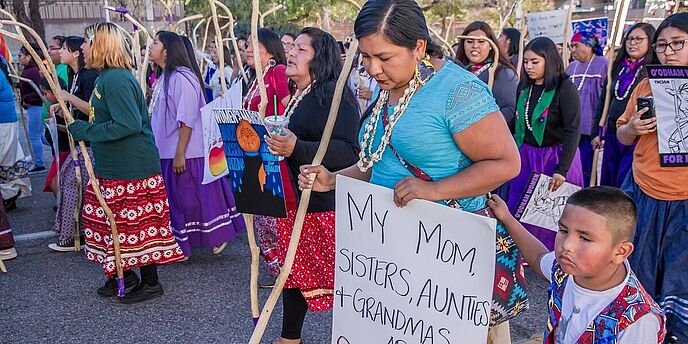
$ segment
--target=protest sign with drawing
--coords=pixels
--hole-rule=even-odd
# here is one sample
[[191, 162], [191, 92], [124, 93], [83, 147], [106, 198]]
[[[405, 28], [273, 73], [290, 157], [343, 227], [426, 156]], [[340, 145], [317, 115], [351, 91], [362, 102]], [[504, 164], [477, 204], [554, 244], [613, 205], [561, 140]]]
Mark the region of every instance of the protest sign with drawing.
[[575, 33], [578, 32], [589, 32], [594, 34], [599, 40], [601, 46], [605, 47], [607, 43], [609, 30], [609, 19], [606, 17], [602, 17], [598, 18], [592, 18], [577, 20], [571, 22], [571, 32]]
[[285, 196], [279, 158], [270, 153], [264, 138], [268, 133], [259, 113], [253, 111], [221, 108], [213, 110], [213, 115], [218, 124], [224, 146], [232, 189], [237, 206], [237, 211], [241, 213], [286, 218]]
[[544, 228], [553, 231], [558, 231], [560, 218], [567, 201], [570, 196], [581, 189], [581, 187], [568, 183], [564, 183], [559, 189], [554, 192], [550, 191], [551, 177], [543, 174], [533, 173], [527, 187], [514, 215], [520, 222], [529, 224]]
[[564, 29], [567, 18], [567, 11], [563, 10], [557, 10], [545, 12], [532, 13], [526, 14], [526, 22], [529, 36], [531, 40], [538, 37], [547, 37], [556, 43], [564, 43]]
[[688, 166], [688, 66], [647, 65], [646, 68], [649, 76], [654, 102], [654, 108], [657, 121], [657, 134], [661, 167], [673, 167]]
[[393, 201], [393, 190], [338, 175], [336, 191], [336, 238], [335, 287], [332, 344], [400, 343], [485, 343], [490, 316], [495, 269], [495, 248], [496, 220], [427, 201], [414, 201], [404, 208], [397, 207]]

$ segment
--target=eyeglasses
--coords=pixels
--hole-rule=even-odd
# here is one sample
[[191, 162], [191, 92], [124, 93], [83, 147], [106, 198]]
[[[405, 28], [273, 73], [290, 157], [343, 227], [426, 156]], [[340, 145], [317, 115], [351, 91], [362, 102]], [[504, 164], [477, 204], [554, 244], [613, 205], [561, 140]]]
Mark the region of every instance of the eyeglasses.
[[681, 40], [679, 41], [674, 41], [670, 43], [657, 43], [653, 44], [653, 49], [658, 53], [665, 53], [667, 49], [667, 47], [670, 47], [673, 52], [675, 52], [679, 51], [684, 48], [684, 47], [686, 40]]
[[628, 37], [627, 42], [627, 43], [634, 44], [641, 44], [648, 38], [644, 37]]

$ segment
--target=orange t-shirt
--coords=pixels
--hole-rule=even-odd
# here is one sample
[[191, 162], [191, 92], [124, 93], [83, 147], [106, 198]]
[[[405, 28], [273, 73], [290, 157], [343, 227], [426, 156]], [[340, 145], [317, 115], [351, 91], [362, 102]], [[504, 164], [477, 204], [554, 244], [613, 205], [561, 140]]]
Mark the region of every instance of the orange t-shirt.
[[[688, 167], [661, 167], [660, 161], [657, 132], [655, 132], [640, 136], [637, 140], [637, 144], [635, 148], [632, 168], [634, 179], [644, 193], [653, 198], [660, 200], [684, 200], [688, 199]], [[617, 128], [628, 123], [635, 112], [637, 107], [637, 97], [641, 96], [652, 96], [652, 92], [649, 79], [645, 78], [638, 85], [632, 93], [624, 114], [618, 120], [616, 124]]]

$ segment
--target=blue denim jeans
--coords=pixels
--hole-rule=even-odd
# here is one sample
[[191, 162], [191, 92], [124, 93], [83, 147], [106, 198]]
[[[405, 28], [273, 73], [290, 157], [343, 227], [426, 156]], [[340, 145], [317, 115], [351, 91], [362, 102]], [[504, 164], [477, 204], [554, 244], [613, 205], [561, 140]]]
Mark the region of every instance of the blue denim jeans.
[[40, 106], [30, 106], [25, 112], [28, 119], [28, 128], [29, 140], [32, 146], [34, 163], [36, 167], [40, 166], [44, 166], [43, 155], [43, 143], [44, 123], [41, 117], [42, 107]]

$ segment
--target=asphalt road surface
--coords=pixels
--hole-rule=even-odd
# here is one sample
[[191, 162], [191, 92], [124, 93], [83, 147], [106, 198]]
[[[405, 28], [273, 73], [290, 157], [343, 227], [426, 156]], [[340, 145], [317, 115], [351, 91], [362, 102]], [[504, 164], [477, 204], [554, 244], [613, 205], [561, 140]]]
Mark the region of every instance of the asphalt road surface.
[[[8, 213], [17, 243], [18, 258], [5, 262], [10, 273], [0, 275], [0, 343], [247, 343], [253, 330], [249, 298], [250, 255], [245, 233], [217, 256], [209, 250], [196, 249], [189, 261], [159, 267], [159, 274], [165, 293], [163, 297], [136, 305], [122, 305], [112, 298], [101, 298], [94, 292], [105, 280], [100, 266], [84, 259], [83, 253], [56, 253], [46, 247], [58, 238], [52, 232], [54, 215], [52, 195], [41, 192], [45, 173], [32, 175], [33, 196], [18, 201], [18, 209]], [[546, 282], [527, 270], [531, 308], [511, 323], [512, 343], [521, 343], [542, 333], [546, 319]], [[304, 343], [330, 343], [332, 312], [307, 314], [303, 337]], [[279, 302], [262, 342], [269, 343], [280, 335], [282, 309]], [[267, 299], [270, 290], [260, 290], [261, 304]]]

